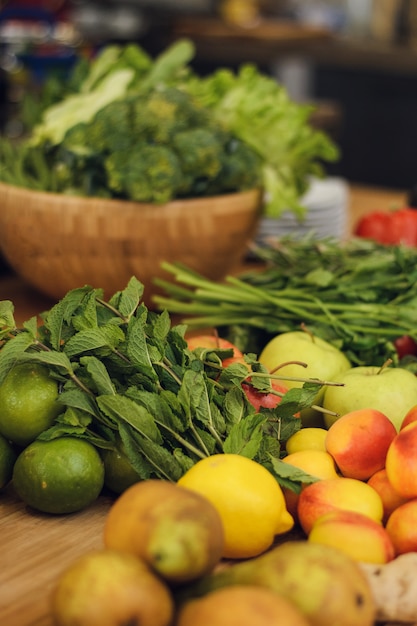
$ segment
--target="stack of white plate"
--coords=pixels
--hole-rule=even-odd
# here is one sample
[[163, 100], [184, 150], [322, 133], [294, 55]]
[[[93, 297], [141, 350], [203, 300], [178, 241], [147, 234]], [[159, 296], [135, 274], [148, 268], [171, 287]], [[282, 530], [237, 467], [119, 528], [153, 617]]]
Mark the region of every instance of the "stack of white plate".
[[340, 239], [344, 238], [346, 234], [349, 198], [349, 190], [346, 181], [337, 177], [329, 177], [322, 179], [312, 179], [308, 190], [300, 202], [306, 209], [305, 215], [301, 220], [292, 211], [286, 211], [278, 218], [265, 217], [261, 218], [255, 241], [258, 245], [266, 244], [269, 240], [289, 236], [299, 239], [307, 235], [320, 239], [330, 237]]

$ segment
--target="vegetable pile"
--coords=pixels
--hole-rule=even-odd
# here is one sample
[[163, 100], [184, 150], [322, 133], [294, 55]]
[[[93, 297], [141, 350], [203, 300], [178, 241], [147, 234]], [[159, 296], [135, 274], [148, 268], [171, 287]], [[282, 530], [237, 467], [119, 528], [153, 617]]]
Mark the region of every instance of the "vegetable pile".
[[248, 400], [241, 385], [242, 381], [266, 392], [271, 391], [271, 376], [252, 354], [246, 357], [251, 370], [241, 362], [222, 368], [222, 358], [231, 357], [233, 349], [199, 349], [190, 351], [184, 338], [185, 326], [171, 326], [169, 314], [149, 311], [141, 301], [144, 286], [133, 277], [126, 288], [105, 302], [102, 291], [86, 287], [68, 292], [64, 298], [42, 316], [42, 324], [34, 317], [17, 330], [14, 322], [13, 305], [9, 300], [0, 302], [1, 336], [0, 363], [0, 385], [16, 363], [38, 363], [46, 366], [62, 386], [58, 401], [64, 406], [54, 425], [43, 432], [38, 439], [44, 441], [67, 435], [83, 438], [99, 448], [117, 450], [121, 440], [125, 453], [141, 479], [153, 477], [176, 481], [198, 460], [215, 453], [231, 452], [241, 454], [260, 462], [285, 482], [292, 472], [280, 460], [283, 442], [300, 427], [301, 420], [293, 416], [301, 409], [311, 405], [321, 382], [307, 380], [301, 388], [288, 391], [276, 408], [256, 410]]
[[286, 208], [303, 215], [300, 198], [307, 188], [310, 176], [324, 174], [324, 162], [338, 159], [338, 149], [326, 134], [310, 127], [309, 120], [313, 107], [292, 102], [285, 89], [272, 78], [261, 74], [253, 65], [245, 65], [236, 73], [223, 68], [202, 79], [190, 68], [195, 46], [184, 38], [176, 42], [153, 59], [137, 44], [107, 46], [89, 62], [81, 58], [59, 98], [55, 80], [54, 103], [47, 100], [41, 117], [29, 131], [29, 136], [15, 146], [5, 139], [0, 142], [0, 181], [41, 191], [162, 203], [178, 198], [213, 195], [260, 187], [266, 191], [266, 212], [276, 216]]
[[[214, 327], [242, 350], [259, 354], [262, 348], [274, 335], [305, 326], [314, 334], [330, 342], [344, 352], [353, 365], [382, 364], [390, 358], [398, 365], [399, 358], [395, 343], [400, 338], [406, 336], [414, 343], [417, 338], [417, 249], [404, 246], [389, 246], [365, 239], [355, 238], [343, 244], [331, 239], [316, 241], [311, 237], [296, 241], [288, 237], [262, 248], [254, 248], [254, 258], [266, 263], [265, 269], [255, 269], [238, 276], [228, 276], [224, 285], [210, 281], [182, 266], [165, 264], [164, 268], [173, 275], [175, 282], [159, 280], [155, 281], [165, 290], [166, 296], [154, 296], [157, 306], [179, 315], [189, 327]], [[405, 355], [400, 365], [416, 370], [416, 356]]]

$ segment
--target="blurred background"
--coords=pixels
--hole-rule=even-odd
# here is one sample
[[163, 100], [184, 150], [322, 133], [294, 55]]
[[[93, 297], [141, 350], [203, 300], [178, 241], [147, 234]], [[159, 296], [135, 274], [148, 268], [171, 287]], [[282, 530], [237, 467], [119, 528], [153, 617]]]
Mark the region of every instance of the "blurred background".
[[335, 0], [329, 1], [287, 0], [11, 0], [0, 4], [0, 133], [10, 137], [18, 137], [25, 133], [25, 125], [36, 112], [37, 98], [49, 96], [44, 90], [45, 80], [52, 75], [66, 76], [78, 54], [92, 55], [102, 46], [112, 42], [136, 41], [152, 54], [156, 54], [178, 37], [187, 36], [196, 44], [195, 68], [203, 74], [220, 66], [236, 68], [243, 63], [252, 62], [284, 84], [295, 101], [316, 103], [313, 123], [329, 132], [339, 144], [342, 156], [330, 172], [351, 182], [408, 190], [416, 184], [417, 175], [417, 0]]

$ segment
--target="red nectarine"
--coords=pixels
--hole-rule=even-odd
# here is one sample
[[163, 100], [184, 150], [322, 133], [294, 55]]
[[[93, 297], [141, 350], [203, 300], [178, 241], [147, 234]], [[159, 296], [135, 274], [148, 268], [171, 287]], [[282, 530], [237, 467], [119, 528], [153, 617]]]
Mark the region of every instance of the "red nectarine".
[[370, 408], [348, 412], [342, 416], [330, 426], [325, 441], [326, 449], [334, 459], [343, 476], [365, 481], [377, 471], [385, 467], [385, 460], [388, 448], [398, 432], [391, 420], [383, 412]]

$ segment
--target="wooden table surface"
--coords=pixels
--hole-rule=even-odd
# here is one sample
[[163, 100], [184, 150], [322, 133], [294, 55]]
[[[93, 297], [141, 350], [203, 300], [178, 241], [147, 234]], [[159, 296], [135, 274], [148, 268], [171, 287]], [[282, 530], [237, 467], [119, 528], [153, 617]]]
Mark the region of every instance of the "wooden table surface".
[[[112, 501], [110, 496], [101, 496], [95, 504], [81, 513], [65, 516], [48, 516], [27, 509], [15, 496], [10, 486], [0, 494], [0, 626], [52, 626], [48, 605], [51, 590], [60, 572], [76, 557], [89, 549], [102, 546], [102, 535], [104, 519]], [[53, 302], [31, 289], [20, 279], [11, 273], [0, 277], [0, 300], [9, 299], [14, 302], [17, 325], [51, 306]], [[351, 195], [348, 232], [352, 232], [353, 225], [360, 216], [375, 209], [390, 210], [405, 204], [406, 193], [359, 187], [352, 187]]]

